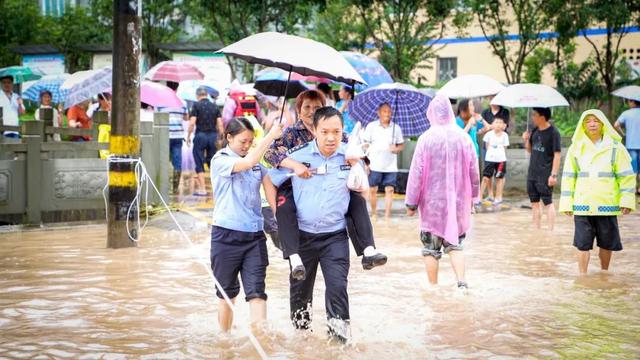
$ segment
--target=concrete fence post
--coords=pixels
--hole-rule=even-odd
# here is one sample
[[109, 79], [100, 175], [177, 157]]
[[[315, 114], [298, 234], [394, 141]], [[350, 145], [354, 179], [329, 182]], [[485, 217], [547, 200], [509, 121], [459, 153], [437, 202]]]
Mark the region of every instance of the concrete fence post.
[[44, 122], [40, 121], [28, 121], [23, 123], [22, 128], [22, 140], [27, 146], [27, 179], [26, 183], [27, 193], [27, 223], [33, 225], [40, 225], [42, 216], [41, 211], [42, 168], [41, 157], [41, 147], [44, 136]]
[[[169, 119], [169, 113], [154, 113], [153, 140], [153, 144], [155, 151], [154, 161], [156, 170], [157, 170], [156, 175], [153, 179], [165, 202], [169, 203]], [[156, 196], [153, 200], [157, 203], [161, 203], [160, 199]]]

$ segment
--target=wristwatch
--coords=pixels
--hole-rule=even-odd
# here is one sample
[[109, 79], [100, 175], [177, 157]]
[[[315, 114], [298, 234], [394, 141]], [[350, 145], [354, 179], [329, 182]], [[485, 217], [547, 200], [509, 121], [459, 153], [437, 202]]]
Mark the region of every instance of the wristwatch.
[[414, 211], [417, 210], [417, 206], [415, 205], [406, 205], [407, 209]]
[[557, 178], [557, 174], [551, 174], [551, 177], [555, 179]]

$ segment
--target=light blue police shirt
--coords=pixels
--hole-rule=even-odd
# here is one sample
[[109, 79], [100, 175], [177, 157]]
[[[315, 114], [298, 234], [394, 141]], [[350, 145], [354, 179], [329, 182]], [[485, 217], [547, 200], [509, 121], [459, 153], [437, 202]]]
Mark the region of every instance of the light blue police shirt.
[[211, 160], [211, 177], [214, 200], [215, 204], [213, 216], [213, 224], [228, 229], [245, 232], [257, 232], [263, 230], [263, 218], [261, 212], [260, 188], [263, 177], [267, 174], [267, 170], [264, 166], [259, 164], [248, 170], [232, 173], [233, 165], [243, 158], [227, 147], [217, 152]]
[[[327, 173], [323, 175], [315, 174], [310, 179], [305, 179], [295, 176], [291, 177], [295, 203], [297, 208], [297, 217], [300, 230], [315, 234], [339, 231], [346, 228], [345, 215], [348, 209], [350, 198], [350, 191], [347, 187], [347, 179], [350, 168], [345, 162], [344, 144], [342, 144], [334, 154], [327, 158], [320, 153], [315, 140], [295, 148], [289, 152], [287, 156], [314, 169], [327, 165]], [[277, 187], [286, 181], [288, 171], [280, 169], [270, 169], [270, 178]]]

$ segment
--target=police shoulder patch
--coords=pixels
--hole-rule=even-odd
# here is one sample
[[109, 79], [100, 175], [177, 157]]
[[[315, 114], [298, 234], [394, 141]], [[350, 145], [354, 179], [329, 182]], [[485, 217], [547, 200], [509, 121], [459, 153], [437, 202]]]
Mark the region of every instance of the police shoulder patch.
[[302, 144], [292, 148], [288, 150], [287, 154], [291, 154], [308, 146], [309, 146], [309, 142]]
[[255, 171], [260, 171], [261, 169], [260, 165], [256, 165], [254, 166], [253, 166], [252, 170]]

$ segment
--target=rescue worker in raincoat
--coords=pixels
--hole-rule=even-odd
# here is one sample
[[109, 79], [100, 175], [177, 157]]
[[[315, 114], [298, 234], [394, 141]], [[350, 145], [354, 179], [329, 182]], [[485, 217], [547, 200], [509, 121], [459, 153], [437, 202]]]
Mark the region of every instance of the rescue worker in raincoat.
[[559, 211], [575, 217], [574, 244], [578, 251], [577, 255], [580, 274], [586, 275], [594, 237], [597, 241], [602, 271], [608, 269], [613, 251], [621, 251], [622, 247], [616, 215], [626, 214], [635, 209], [635, 192], [636, 180], [631, 165], [631, 157], [621, 142], [621, 137], [614, 129], [602, 111], [594, 109], [583, 112], [572, 139], [572, 143], [566, 154], [563, 171]]

